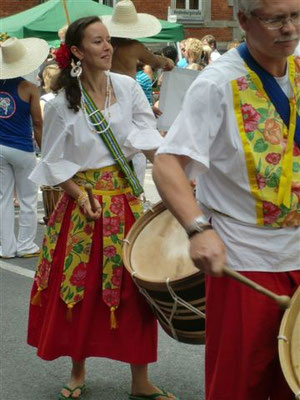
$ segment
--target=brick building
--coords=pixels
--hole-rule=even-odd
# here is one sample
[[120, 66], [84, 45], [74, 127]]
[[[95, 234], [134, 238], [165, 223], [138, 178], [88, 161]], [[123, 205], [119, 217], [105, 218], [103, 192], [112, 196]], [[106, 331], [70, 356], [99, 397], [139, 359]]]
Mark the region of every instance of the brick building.
[[[152, 14], [161, 19], [182, 23], [184, 25], [185, 37], [195, 37], [200, 38], [207, 34], [213, 34], [216, 38], [220, 48], [226, 47], [226, 44], [234, 39], [239, 38], [241, 33], [235, 17], [236, 11], [235, 0], [133, 0], [138, 12], [143, 12]], [[39, 4], [46, 0], [2, 0], [0, 6], [0, 16], [5, 17], [28, 9]], [[99, 0], [99, 2], [109, 6], [114, 6], [118, 0]]]

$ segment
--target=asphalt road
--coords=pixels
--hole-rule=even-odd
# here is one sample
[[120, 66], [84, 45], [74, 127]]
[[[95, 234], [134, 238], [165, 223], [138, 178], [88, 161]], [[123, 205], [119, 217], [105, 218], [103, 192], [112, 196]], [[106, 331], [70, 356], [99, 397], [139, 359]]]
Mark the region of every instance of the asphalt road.
[[[36, 350], [26, 344], [27, 318], [30, 289], [35, 268], [36, 260], [15, 258], [11, 260], [0, 260], [0, 320], [1, 324], [0, 337], [1, 358], [0, 363], [1, 372], [0, 383], [0, 400], [55, 400], [62, 386], [69, 379], [70, 363], [69, 358], [63, 357], [51, 362], [43, 361], [36, 356]], [[175, 393], [182, 400], [204, 400], [204, 346], [182, 344], [169, 337], [160, 328], [159, 335], [159, 355], [157, 363], [150, 365], [150, 377], [155, 384]], [[130, 387], [130, 373], [128, 365], [106, 359], [89, 358], [87, 362], [87, 385], [88, 389], [83, 398], [87, 400], [106, 400], [127, 399]], [[160, 200], [152, 181], [150, 169], [147, 169], [145, 188], [147, 198], [154, 202]], [[41, 244], [44, 226], [38, 225], [37, 243]], [[40, 219], [43, 215], [43, 206], [40, 194], [38, 209]]]

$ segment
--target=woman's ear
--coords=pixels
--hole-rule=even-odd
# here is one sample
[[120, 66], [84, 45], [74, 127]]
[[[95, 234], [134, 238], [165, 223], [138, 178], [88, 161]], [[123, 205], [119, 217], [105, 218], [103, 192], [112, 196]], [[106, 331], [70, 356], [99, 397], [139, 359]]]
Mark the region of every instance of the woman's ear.
[[72, 54], [78, 59], [81, 60], [83, 58], [83, 54], [82, 53], [77, 46], [73, 45], [70, 49]]

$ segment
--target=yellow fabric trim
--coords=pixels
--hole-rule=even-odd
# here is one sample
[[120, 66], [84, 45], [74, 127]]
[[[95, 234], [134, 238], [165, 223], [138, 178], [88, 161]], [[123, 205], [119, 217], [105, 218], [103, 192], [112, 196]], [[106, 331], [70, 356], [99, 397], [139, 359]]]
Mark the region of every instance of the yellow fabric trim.
[[244, 126], [239, 94], [239, 90], [238, 86], [237, 81], [232, 81], [231, 83], [233, 95], [233, 99], [234, 109], [243, 146], [244, 150], [249, 181], [250, 186], [250, 190], [253, 196], [256, 200], [256, 207], [257, 223], [263, 226], [263, 212], [262, 203], [260, 197], [260, 192], [258, 188], [255, 172], [256, 170], [255, 161], [251, 147], [248, 141]]

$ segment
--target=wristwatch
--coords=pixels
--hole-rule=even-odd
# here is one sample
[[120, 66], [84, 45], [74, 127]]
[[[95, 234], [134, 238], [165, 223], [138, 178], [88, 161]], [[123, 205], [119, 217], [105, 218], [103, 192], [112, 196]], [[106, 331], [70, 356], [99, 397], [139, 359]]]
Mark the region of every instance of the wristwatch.
[[197, 233], [201, 233], [209, 229], [213, 229], [207, 218], [203, 215], [196, 217], [192, 223], [185, 229], [188, 236], [190, 238]]

